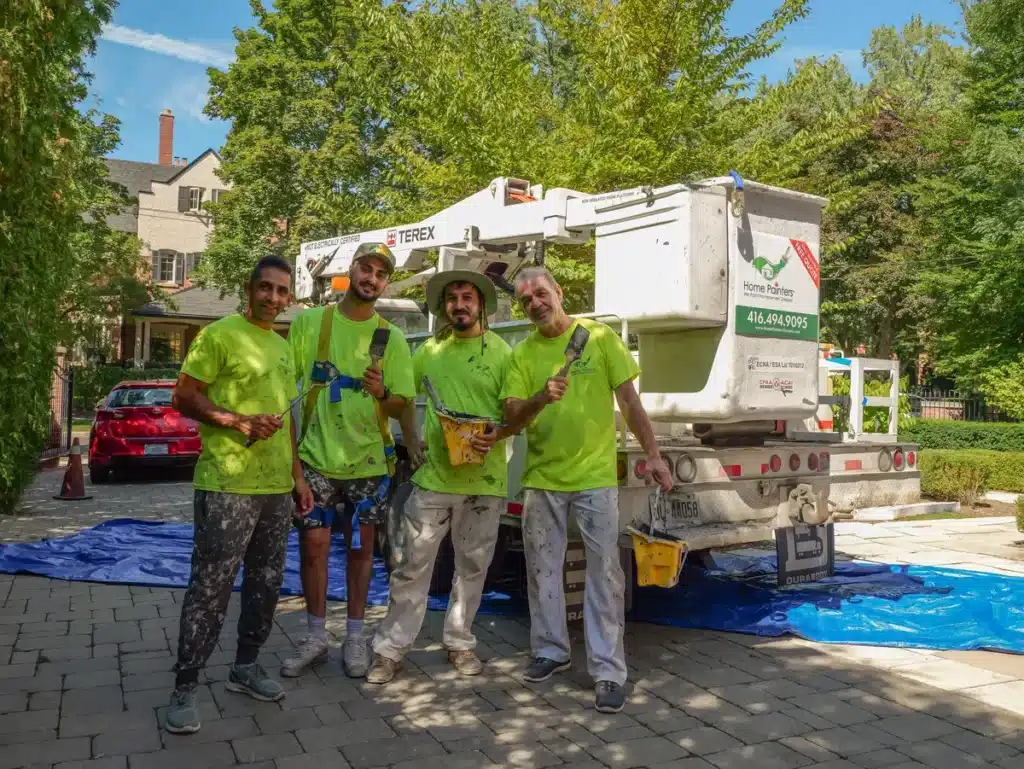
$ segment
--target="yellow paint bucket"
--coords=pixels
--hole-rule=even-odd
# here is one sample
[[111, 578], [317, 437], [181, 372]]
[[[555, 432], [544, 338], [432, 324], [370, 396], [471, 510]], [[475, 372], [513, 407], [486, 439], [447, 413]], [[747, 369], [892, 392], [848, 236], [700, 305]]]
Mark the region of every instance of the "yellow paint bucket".
[[686, 543], [650, 537], [631, 529], [631, 534], [637, 568], [637, 581], [639, 586], [655, 586], [670, 588], [677, 584], [685, 558], [686, 550]]
[[487, 431], [490, 422], [484, 419], [452, 417], [438, 411], [437, 415], [441, 424], [451, 464], [457, 466], [468, 464], [483, 464], [485, 456], [473, 450], [470, 441], [473, 436], [482, 434]]

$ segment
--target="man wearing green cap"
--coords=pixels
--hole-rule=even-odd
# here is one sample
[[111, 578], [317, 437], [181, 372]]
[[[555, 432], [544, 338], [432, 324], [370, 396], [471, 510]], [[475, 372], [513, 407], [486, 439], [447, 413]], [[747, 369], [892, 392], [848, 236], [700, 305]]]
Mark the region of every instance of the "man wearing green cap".
[[[295, 677], [310, 665], [327, 661], [328, 643], [325, 629], [328, 556], [332, 531], [343, 531], [347, 542], [347, 632], [342, 651], [343, 670], [351, 677], [362, 677], [367, 672], [369, 653], [363, 634], [363, 620], [372, 571], [374, 526], [383, 523], [395, 458], [394, 445], [388, 426], [388, 418], [399, 419], [415, 394], [409, 348], [401, 331], [375, 313], [375, 303], [387, 286], [395, 266], [394, 254], [382, 243], [363, 243], [356, 249], [349, 272], [349, 286], [338, 304], [303, 311], [292, 324], [289, 337], [297, 377], [310, 382], [314, 361], [330, 361], [342, 375], [327, 387], [314, 389], [303, 405], [298, 451], [297, 486], [310, 488], [314, 503], [313, 511], [296, 519], [300, 543], [300, 574], [307, 611], [308, 637], [302, 641], [295, 655], [283, 662], [282, 675]], [[371, 358], [371, 342], [386, 329], [388, 338], [379, 362]]]
[[[482, 672], [483, 665], [475, 653], [476, 641], [471, 628], [481, 600], [485, 578], [492, 558], [507, 490], [506, 454], [502, 440], [507, 435], [498, 425], [502, 408], [499, 397], [511, 351], [507, 343], [487, 328], [487, 316], [496, 312], [496, 290], [487, 276], [471, 271], [450, 271], [435, 275], [426, 286], [427, 306], [437, 319], [435, 335], [412, 356], [416, 387], [423, 393], [425, 377], [433, 391], [425, 422], [426, 462], [413, 476], [414, 489], [406, 504], [402, 522], [405, 543], [391, 576], [389, 613], [377, 630], [373, 641], [374, 661], [366, 677], [369, 683], [382, 684], [391, 681], [420, 630], [427, 604], [430, 579], [440, 543], [450, 529], [454, 551], [455, 574], [442, 636], [449, 660], [459, 674], [471, 676]], [[472, 449], [483, 456], [482, 463], [453, 464], [433, 401], [434, 393], [445, 409], [483, 418], [492, 423], [487, 431], [470, 439]]]

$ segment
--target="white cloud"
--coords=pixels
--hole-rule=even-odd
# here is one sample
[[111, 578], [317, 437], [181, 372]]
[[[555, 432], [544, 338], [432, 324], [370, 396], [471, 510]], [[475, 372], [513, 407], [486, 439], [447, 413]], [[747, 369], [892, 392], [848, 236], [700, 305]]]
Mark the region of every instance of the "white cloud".
[[196, 77], [177, 80], [161, 101], [161, 104], [171, 109], [177, 117], [183, 115], [204, 123], [210, 122], [210, 118], [202, 112], [208, 97], [209, 82], [204, 76]]
[[233, 55], [210, 45], [192, 43], [115, 24], [109, 24], [104, 27], [102, 38], [109, 41], [188, 61], [226, 69], [233, 59]]

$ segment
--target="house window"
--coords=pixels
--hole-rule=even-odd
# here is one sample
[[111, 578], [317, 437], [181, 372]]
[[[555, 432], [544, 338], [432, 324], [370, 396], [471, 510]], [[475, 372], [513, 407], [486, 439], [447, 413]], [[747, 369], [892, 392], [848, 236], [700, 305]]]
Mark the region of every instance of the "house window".
[[201, 262], [202, 252], [192, 253], [186, 254], [186, 261], [185, 274], [186, 278], [191, 277], [192, 275], [199, 266]]
[[165, 363], [180, 363], [182, 359], [183, 334], [181, 330], [168, 329], [157, 326], [151, 329], [150, 344], [150, 361]]
[[211, 190], [211, 201], [214, 203], [218, 203], [220, 200], [225, 190], [219, 188], [215, 188]]
[[152, 257], [152, 280], [155, 282], [176, 282], [177, 264], [178, 253], [164, 250], [154, 253]]
[[201, 206], [201, 189], [193, 187], [189, 189], [189, 211], [199, 211]]

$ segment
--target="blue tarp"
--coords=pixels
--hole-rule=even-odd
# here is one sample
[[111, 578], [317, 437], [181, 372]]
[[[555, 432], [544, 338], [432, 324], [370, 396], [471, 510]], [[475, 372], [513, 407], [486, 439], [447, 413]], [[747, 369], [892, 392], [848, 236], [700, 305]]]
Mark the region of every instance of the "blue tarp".
[[[636, 591], [631, 619], [686, 628], [699, 628], [773, 636], [792, 634], [822, 642], [964, 650], [984, 648], [1024, 653], [1024, 578], [954, 569], [839, 562], [833, 579], [780, 589], [775, 584], [775, 559], [718, 554], [712, 569], [687, 568], [680, 585], [673, 589], [643, 588]], [[192, 525], [115, 520], [64, 538], [35, 542], [0, 545], [0, 573], [25, 573], [68, 580], [178, 588], [187, 586], [192, 544]], [[344, 542], [336, 537], [330, 555], [328, 597], [332, 600], [346, 599]], [[300, 595], [297, 535], [290, 533], [283, 594]], [[499, 593], [488, 593], [480, 609], [483, 615], [524, 612], [521, 600]], [[383, 562], [375, 561], [369, 601], [373, 605], [387, 604], [387, 580]], [[446, 597], [431, 597], [430, 609], [444, 609]]]
[[[188, 584], [193, 537], [193, 525], [119, 519], [106, 522], [66, 537], [33, 542], [0, 545], [0, 573], [22, 573], [74, 581], [137, 585], [150, 587], [183, 588]], [[344, 601], [346, 597], [346, 555], [343, 538], [336, 536], [332, 538], [328, 575], [328, 600]], [[289, 536], [285, 578], [282, 590], [283, 595], [301, 595], [297, 533], [293, 530]], [[388, 598], [388, 579], [383, 561], [376, 557], [368, 600], [370, 605], [386, 605]], [[492, 592], [484, 596], [480, 612], [493, 614], [519, 610], [519, 603], [502, 593]], [[439, 596], [430, 598], [430, 609], [445, 609], [448, 598]], [[238, 575], [236, 590], [240, 587], [242, 575]]]
[[835, 576], [815, 583], [779, 588], [776, 584], [776, 557], [718, 555], [712, 569], [686, 569], [686, 583], [669, 590], [648, 587], [638, 591], [632, 619], [684, 628], [702, 628], [770, 636], [792, 634], [820, 642], [956, 650], [989, 649], [1024, 653], [1024, 578], [957, 569], [849, 562], [837, 563]]

